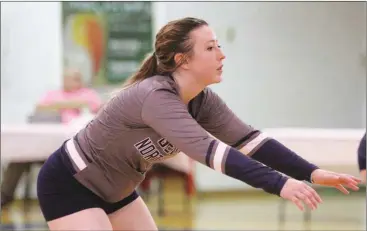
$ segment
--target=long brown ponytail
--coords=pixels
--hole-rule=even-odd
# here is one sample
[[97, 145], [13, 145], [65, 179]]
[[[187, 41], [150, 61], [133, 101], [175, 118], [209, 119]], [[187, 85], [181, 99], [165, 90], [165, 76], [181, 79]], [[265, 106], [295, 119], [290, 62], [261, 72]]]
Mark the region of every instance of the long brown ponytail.
[[137, 72], [128, 79], [124, 84], [124, 88], [125, 88], [143, 80], [158, 74], [169, 75], [179, 67], [186, 60], [180, 60], [177, 64], [174, 58], [177, 53], [185, 54], [184, 59], [191, 55], [193, 43], [190, 37], [190, 32], [195, 29], [205, 25], [208, 25], [206, 21], [189, 17], [176, 20], [170, 22], [160, 29], [156, 36], [155, 47], [154, 45], [155, 51], [146, 58]]
[[126, 80], [123, 86], [126, 87], [127, 87], [143, 80], [146, 78], [151, 77], [157, 74], [157, 66], [158, 68], [157, 59], [155, 53], [153, 52], [152, 54], [148, 55], [142, 63], [141, 67], [138, 70], [138, 71]]

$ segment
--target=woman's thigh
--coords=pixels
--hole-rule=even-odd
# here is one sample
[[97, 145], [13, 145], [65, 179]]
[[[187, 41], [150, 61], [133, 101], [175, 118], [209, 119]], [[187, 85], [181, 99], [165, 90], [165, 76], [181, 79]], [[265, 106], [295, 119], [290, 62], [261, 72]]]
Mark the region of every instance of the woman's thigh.
[[113, 230], [112, 226], [106, 213], [102, 209], [98, 208], [89, 208], [91, 209], [86, 209], [66, 216], [52, 220], [47, 222], [48, 226], [51, 231], [58, 230], [63, 230], [61, 231], [70, 230], [104, 230], [108, 231], [109, 230]]
[[71, 162], [66, 162], [66, 155], [61, 149], [57, 149], [48, 159], [42, 167], [39, 172], [37, 180], [37, 194], [39, 203], [41, 210], [50, 230], [112, 230], [112, 226], [106, 213], [102, 207], [105, 202], [100, 198], [78, 182], [74, 177], [70, 169], [71, 167]]
[[127, 230], [131, 231], [138, 230], [147, 231], [147, 230], [151, 231], [158, 230], [158, 229], [149, 210], [144, 202], [141, 197], [137, 197], [134, 201], [120, 209], [108, 215], [110, 221], [114, 230]]

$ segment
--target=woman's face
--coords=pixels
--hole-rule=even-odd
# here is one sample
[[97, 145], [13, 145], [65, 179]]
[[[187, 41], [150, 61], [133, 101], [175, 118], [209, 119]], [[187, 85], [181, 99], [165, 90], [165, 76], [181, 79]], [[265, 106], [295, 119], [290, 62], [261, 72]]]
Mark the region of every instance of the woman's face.
[[226, 58], [220, 47], [216, 38], [214, 31], [208, 26], [203, 26], [196, 29], [189, 34], [194, 44], [193, 49], [193, 55], [189, 59], [187, 65], [188, 70], [194, 75], [192, 76], [197, 76], [197, 81], [206, 86], [215, 83], [221, 82], [222, 78], [222, 74], [223, 60]]
[[81, 76], [80, 74], [76, 72], [71, 72], [73, 73], [67, 73], [64, 77], [64, 89], [67, 91], [75, 91], [81, 88], [82, 88], [83, 85]]

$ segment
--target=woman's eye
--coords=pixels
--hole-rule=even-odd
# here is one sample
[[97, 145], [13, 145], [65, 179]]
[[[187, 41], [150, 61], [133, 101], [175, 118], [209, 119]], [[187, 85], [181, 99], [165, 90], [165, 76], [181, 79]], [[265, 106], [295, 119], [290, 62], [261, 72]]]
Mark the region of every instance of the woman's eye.
[[207, 50], [209, 51], [213, 50], [213, 47], [208, 47]]

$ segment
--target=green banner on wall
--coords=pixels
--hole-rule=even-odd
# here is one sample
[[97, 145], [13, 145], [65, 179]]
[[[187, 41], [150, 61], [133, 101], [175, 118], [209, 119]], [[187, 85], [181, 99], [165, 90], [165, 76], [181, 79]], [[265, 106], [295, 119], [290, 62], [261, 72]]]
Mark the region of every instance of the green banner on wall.
[[62, 11], [64, 35], [63, 39], [64, 45], [64, 61], [66, 67], [78, 68], [82, 71], [85, 81], [93, 86], [98, 86], [120, 84], [124, 82], [140, 65], [146, 54], [152, 51], [153, 34], [152, 15], [152, 2], [62, 2]]

